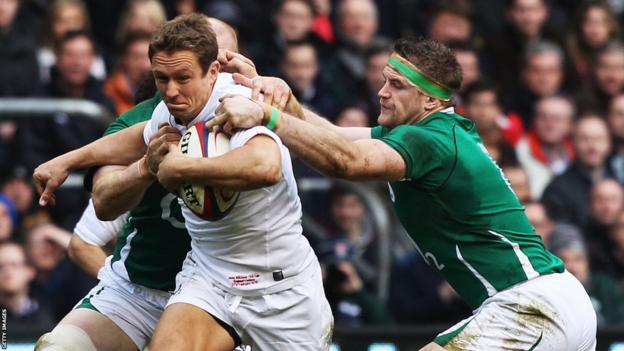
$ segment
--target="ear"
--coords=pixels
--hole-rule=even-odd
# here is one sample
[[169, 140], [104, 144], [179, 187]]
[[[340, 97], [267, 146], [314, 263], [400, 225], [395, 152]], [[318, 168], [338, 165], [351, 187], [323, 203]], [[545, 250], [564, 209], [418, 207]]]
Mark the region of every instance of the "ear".
[[216, 61], [213, 61], [208, 70], [208, 71], [211, 75], [215, 76], [219, 73], [221, 66], [218, 60], [214, 60]]
[[438, 108], [442, 104], [441, 100], [433, 97], [427, 96], [425, 96], [424, 105], [425, 110], [430, 111]]

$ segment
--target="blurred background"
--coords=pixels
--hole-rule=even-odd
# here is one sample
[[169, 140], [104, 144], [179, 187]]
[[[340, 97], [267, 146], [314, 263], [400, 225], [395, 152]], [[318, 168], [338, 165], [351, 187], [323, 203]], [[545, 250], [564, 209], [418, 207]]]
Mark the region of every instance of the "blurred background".
[[[377, 92], [383, 84], [381, 72], [392, 49], [392, 40], [402, 36], [428, 36], [452, 47], [463, 70], [463, 86], [454, 97], [457, 111], [474, 121], [485, 144], [504, 171], [547, 247], [564, 260], [567, 269], [583, 283], [591, 298], [599, 320], [599, 349], [624, 350], [624, 331], [624, 137], [624, 0], [594, 1], [570, 0], [441, 0], [284, 0], [280, 1], [242, 0], [0, 0], [0, 306], [6, 310], [10, 350], [25, 347], [55, 325], [96, 282], [73, 264], [67, 252], [70, 235], [89, 198], [82, 185], [84, 174], [75, 172], [57, 193], [57, 206], [40, 209], [30, 178], [37, 165], [98, 138], [110, 120], [134, 106], [137, 92], [150, 67], [147, 51], [151, 34], [166, 20], [188, 12], [201, 12], [230, 24], [238, 31], [240, 52], [254, 60], [259, 73], [286, 79], [300, 101], [340, 126], [375, 126], [379, 107]], [[304, 209], [305, 231], [324, 267], [326, 291], [336, 319], [335, 350], [415, 350], [470, 312], [447, 283], [424, 263], [392, 213], [386, 184], [355, 184], [328, 180], [295, 158], [294, 165]]]

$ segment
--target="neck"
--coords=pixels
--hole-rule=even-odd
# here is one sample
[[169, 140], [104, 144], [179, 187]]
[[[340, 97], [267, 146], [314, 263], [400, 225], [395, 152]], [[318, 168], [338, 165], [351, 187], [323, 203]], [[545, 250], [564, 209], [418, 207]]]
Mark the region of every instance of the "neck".
[[21, 291], [16, 293], [0, 293], [0, 305], [7, 307], [11, 311], [20, 311], [23, 307], [27, 299], [27, 295], [25, 291]]
[[421, 113], [414, 116], [409, 122], [409, 124], [418, 124], [431, 115], [437, 112], [444, 110], [446, 107], [441, 105], [434, 109], [428, 111], [426, 110]]

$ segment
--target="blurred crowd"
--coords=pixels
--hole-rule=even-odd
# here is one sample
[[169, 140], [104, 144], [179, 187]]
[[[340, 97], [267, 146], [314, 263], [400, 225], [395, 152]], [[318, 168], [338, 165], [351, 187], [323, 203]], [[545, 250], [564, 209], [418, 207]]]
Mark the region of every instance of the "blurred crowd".
[[[341, 126], [375, 126], [379, 107], [377, 92], [384, 83], [381, 73], [391, 52], [393, 40], [401, 36], [428, 36], [453, 48], [463, 72], [463, 85], [454, 97], [456, 111], [473, 120], [490, 154], [499, 163], [546, 247], [564, 260], [567, 269], [582, 282], [592, 299], [601, 326], [624, 323], [624, 65], [624, 0], [595, 1], [575, 0], [439, 0], [292, 0], [270, 1], [238, 0], [50, 0], [0, 0], [0, 97], [78, 98], [96, 102], [116, 116], [126, 111], [143, 98], [135, 96], [151, 70], [147, 52], [151, 34], [166, 20], [187, 12], [202, 12], [232, 25], [238, 32], [240, 52], [254, 60], [259, 73], [286, 79], [301, 102]], [[9, 324], [50, 329], [96, 282], [70, 261], [69, 237], [89, 198], [82, 189], [65, 188], [58, 190], [56, 207], [39, 209], [29, 176], [38, 164], [100, 137], [104, 126], [91, 120], [59, 112], [50, 118], [0, 118], [0, 305], [8, 308]], [[326, 290], [339, 326], [448, 323], [469, 314], [469, 310], [439, 275], [426, 266], [398, 225], [391, 230], [389, 280], [380, 288], [379, 228], [361, 195], [339, 184], [320, 195], [303, 195], [304, 209], [319, 224], [321, 235], [310, 238], [325, 269]], [[295, 169], [299, 179], [322, 179], [321, 175], [295, 160]], [[372, 185], [380, 193], [388, 193], [384, 185]]]

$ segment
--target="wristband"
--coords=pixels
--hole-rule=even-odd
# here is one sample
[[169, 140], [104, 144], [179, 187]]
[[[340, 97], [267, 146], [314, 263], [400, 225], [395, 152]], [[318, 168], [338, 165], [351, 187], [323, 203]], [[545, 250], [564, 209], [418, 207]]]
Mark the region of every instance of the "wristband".
[[267, 128], [272, 131], [274, 130], [277, 124], [277, 122], [279, 118], [279, 111], [277, 108], [273, 107], [271, 107], [271, 113], [270, 118], [267, 124], [266, 125]]

